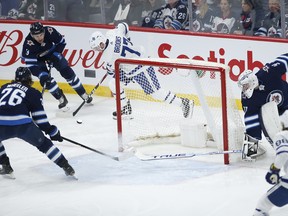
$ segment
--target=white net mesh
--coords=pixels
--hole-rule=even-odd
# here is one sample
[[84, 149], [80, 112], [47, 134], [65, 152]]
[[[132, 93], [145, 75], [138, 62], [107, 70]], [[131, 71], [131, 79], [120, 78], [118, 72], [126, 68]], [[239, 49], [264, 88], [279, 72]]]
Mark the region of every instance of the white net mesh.
[[[180, 143], [180, 124], [184, 122], [202, 123], [207, 124], [207, 128], [210, 136], [214, 141], [219, 150], [223, 150], [223, 146], [225, 134], [223, 131], [223, 122], [226, 121], [223, 117], [223, 109], [227, 116], [227, 133], [229, 149], [240, 149], [242, 144], [244, 128], [235, 97], [233, 96], [229, 81], [229, 67], [222, 64], [184, 59], [141, 59], [135, 60], [138, 65], [146, 65], [137, 69], [132, 82], [133, 73], [130, 68], [135, 68], [135, 62], [132, 64], [121, 64], [122, 75], [120, 76], [123, 82], [127, 81], [124, 74], [129, 74], [129, 84], [123, 86], [126, 96], [130, 101], [132, 109], [132, 113], [133, 119], [127, 120], [122, 119], [122, 143], [125, 145], [137, 145], [176, 142]], [[192, 118], [184, 118], [183, 113], [182, 98], [193, 100], [195, 104]], [[226, 86], [222, 89], [220, 72], [221, 68], [225, 70]], [[151, 76], [151, 67], [145, 64], [148, 61], [153, 66], [158, 82], [153, 74]], [[221, 100], [225, 95], [227, 99], [226, 104]], [[174, 94], [178, 97], [173, 101]], [[169, 66], [165, 65], [167, 63], [171, 64]], [[122, 107], [126, 104], [121, 104]], [[221, 108], [225, 105], [224, 109]]]

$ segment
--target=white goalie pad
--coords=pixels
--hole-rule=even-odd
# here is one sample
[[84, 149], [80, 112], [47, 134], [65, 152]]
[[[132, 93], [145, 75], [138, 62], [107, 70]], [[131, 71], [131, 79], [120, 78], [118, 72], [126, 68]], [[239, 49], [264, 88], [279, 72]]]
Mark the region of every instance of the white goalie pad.
[[275, 136], [278, 132], [282, 131], [282, 126], [280, 120], [276, 102], [272, 101], [265, 104], [261, 107], [261, 112], [262, 126], [263, 132], [266, 137], [266, 138], [272, 145]]

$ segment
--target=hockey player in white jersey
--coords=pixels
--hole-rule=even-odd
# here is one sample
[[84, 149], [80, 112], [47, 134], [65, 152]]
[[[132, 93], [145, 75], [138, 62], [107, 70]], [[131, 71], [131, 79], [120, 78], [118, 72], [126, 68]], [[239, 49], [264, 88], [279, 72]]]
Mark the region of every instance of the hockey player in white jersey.
[[[89, 41], [91, 49], [102, 53], [102, 58], [105, 62], [105, 67], [110, 75], [114, 77], [115, 73], [114, 62], [119, 58], [143, 58], [147, 57], [143, 53], [143, 49], [133, 44], [129, 35], [129, 26], [125, 23], [119, 23], [116, 28], [107, 32], [105, 36], [99, 31], [94, 32], [90, 37]], [[135, 65], [127, 67], [121, 67], [120, 72], [120, 77], [121, 85], [127, 85], [131, 82], [135, 82], [139, 84], [145, 93], [152, 96], [155, 99], [165, 102], [165, 103], [178, 105], [182, 109], [184, 118], [191, 118], [194, 105], [194, 101], [178, 97], [170, 91], [162, 89], [155, 72], [154, 68], [152, 66]], [[122, 118], [131, 119], [132, 117], [132, 108], [130, 102], [126, 97], [124, 89], [121, 89], [120, 95], [122, 107], [121, 112]], [[115, 79], [110, 79], [109, 87], [115, 97]], [[117, 113], [113, 111], [113, 118], [117, 119]]]
[[[273, 143], [273, 147], [276, 152], [276, 156], [273, 163], [271, 164], [270, 168], [265, 177], [266, 181], [270, 184], [275, 185], [265, 193], [259, 200], [255, 210], [253, 216], [269, 216], [269, 212], [274, 206], [281, 207], [288, 204], [288, 111], [285, 111], [283, 115], [280, 117], [283, 128], [283, 130], [279, 132], [274, 136]], [[277, 129], [276, 123], [274, 125], [275, 119], [279, 118], [276, 114], [270, 122], [266, 125], [271, 128], [275, 125], [275, 129]]]

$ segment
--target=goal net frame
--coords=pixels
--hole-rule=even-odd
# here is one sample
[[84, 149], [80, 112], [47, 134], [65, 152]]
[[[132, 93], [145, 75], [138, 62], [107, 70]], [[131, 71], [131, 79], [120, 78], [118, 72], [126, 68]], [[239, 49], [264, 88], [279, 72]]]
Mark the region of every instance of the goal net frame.
[[[116, 80], [120, 80], [120, 69], [123, 64], [135, 65], [152, 66], [162, 68], [172, 68], [192, 70], [209, 71], [213, 72], [220, 73], [221, 87], [221, 99], [222, 125], [223, 147], [223, 151], [229, 151], [228, 125], [227, 102], [227, 97], [226, 93], [227, 89], [227, 77], [230, 71], [230, 67], [226, 65], [220, 63], [216, 63], [204, 61], [185, 59], [172, 59], [158, 58], [128, 59], [120, 58], [115, 61], [115, 77], [116, 99], [117, 122], [118, 144], [118, 150], [119, 152], [123, 151], [124, 147], [123, 143], [122, 130], [121, 108], [120, 93], [120, 82]], [[229, 154], [224, 154], [224, 164], [229, 164]]]

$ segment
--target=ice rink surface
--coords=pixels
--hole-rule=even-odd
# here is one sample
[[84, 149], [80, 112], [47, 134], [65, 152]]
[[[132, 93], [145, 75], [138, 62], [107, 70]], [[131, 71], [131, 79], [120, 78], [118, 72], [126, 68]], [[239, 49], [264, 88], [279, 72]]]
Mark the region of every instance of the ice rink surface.
[[[65, 176], [63, 170], [48, 160], [46, 156], [40, 152], [34, 147], [18, 139], [13, 139], [3, 142], [10, 159], [16, 179], [12, 180], [0, 176], [0, 216], [132, 216], [247, 216], [251, 216], [258, 200], [270, 187], [264, 178], [270, 164], [273, 160], [274, 151], [268, 144], [264, 144], [267, 149], [266, 155], [255, 162], [236, 162], [229, 165], [223, 165], [223, 155], [199, 156], [187, 159], [160, 160], [154, 161], [141, 161], [137, 156], [121, 161], [116, 161], [66, 141], [55, 143], [66, 157], [75, 169], [78, 181]], [[117, 144], [116, 121], [112, 119], [115, 104], [114, 99], [94, 96], [93, 105], [85, 105], [75, 117], [66, 117], [59, 115], [57, 110], [58, 102], [51, 97], [49, 93], [44, 94], [44, 104], [51, 124], [57, 125], [63, 136], [95, 149], [111, 154], [117, 154]], [[140, 152], [156, 154], [174, 152], [182, 152], [209, 151], [205, 149], [196, 149], [171, 144], [164, 146], [148, 146], [137, 149]], [[75, 95], [67, 95], [72, 112], [82, 103], [81, 99]], [[288, 207], [272, 209], [271, 216], [288, 216]], [[78, 119], [82, 120], [83, 124], [76, 124]]]

